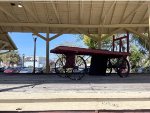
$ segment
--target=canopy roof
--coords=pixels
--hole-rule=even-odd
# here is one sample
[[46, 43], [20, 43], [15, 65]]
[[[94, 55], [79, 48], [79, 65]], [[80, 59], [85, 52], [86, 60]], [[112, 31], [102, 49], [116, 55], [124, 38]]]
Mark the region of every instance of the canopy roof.
[[0, 50], [15, 50], [18, 48], [16, 46], [7, 33], [0, 33]]
[[[4, 2], [0, 2], [0, 32], [35, 32], [40, 32], [61, 33], [59, 32], [68, 33], [87, 33], [91, 34], [96, 33], [101, 33], [108, 34], [115, 30], [119, 28], [131, 28], [139, 33], [148, 32], [149, 23], [148, 20], [149, 17], [148, 12], [148, 1], [24, 1], [20, 2], [2, 1]], [[21, 4], [23, 6], [21, 9], [17, 6]]]

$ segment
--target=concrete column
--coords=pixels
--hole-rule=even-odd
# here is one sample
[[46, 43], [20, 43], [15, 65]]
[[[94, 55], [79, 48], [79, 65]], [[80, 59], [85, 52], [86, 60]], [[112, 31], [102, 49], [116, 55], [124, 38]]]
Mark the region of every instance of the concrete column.
[[49, 58], [49, 39], [48, 41], [49, 37], [49, 33], [47, 33], [46, 48], [46, 73], [49, 73], [50, 71]]

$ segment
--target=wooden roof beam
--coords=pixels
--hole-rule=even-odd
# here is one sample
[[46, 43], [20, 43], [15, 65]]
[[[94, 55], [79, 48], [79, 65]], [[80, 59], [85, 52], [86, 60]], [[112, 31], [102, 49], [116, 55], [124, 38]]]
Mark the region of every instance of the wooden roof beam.
[[13, 15], [0, 6], [0, 10], [12, 19], [12, 20], [17, 21], [19, 20]]
[[8, 50], [4, 52], [1, 52], [0, 55], [2, 55], [10, 52], [12, 51]]
[[59, 33], [48, 39], [48, 41], [51, 41], [62, 35], [64, 32], [69, 32], [73, 29], [66, 29], [64, 30]]
[[54, 10], [56, 16], [59, 23], [61, 23], [61, 22], [58, 12], [56, 8], [56, 6], [53, 2], [52, 0], [51, 2], [52, 6]]
[[79, 1], [79, 6], [80, 4], [79, 9], [79, 23], [82, 24], [83, 12], [83, 1], [81, 1], [83, 0]]
[[114, 1], [111, 5], [111, 6], [108, 10], [104, 17], [103, 16], [102, 21], [103, 19], [102, 24], [105, 24], [106, 19], [112, 9], [116, 4], [116, 1]]
[[89, 37], [95, 39], [93, 40], [97, 41], [97, 37], [94, 36], [89, 34], [83, 30], [79, 29], [75, 28], [77, 29], [73, 29], [76, 31], [81, 34], [83, 34]]
[[136, 34], [136, 35], [141, 37], [142, 38], [147, 40], [149, 38], [146, 36], [141, 34], [134, 30], [130, 28], [123, 28], [126, 30], [134, 34]]
[[107, 28], [118, 28], [127, 27], [131, 28], [134, 27], [132, 28], [139, 27], [149, 27], [149, 25], [147, 24], [118, 24], [104, 25], [88, 25], [74, 24], [52, 24], [38, 23], [39, 24], [35, 23], [0, 23], [0, 26], [9, 26], [18, 27], [16, 26], [21, 27], [43, 27], [58, 28], [102, 28], [100, 27]]
[[91, 21], [93, 9], [93, 4], [92, 3], [94, 2], [91, 1], [90, 14], [89, 20], [89, 24], [91, 24], [92, 21]]
[[[139, 22], [140, 24], [146, 21], [143, 21], [146, 19], [143, 17], [146, 17], [148, 10], [148, 6], [144, 14], [141, 18]], [[138, 28], [136, 30], [138, 33]]]
[[9, 45], [6, 43], [1, 47], [0, 46], [0, 50], [2, 50]]
[[123, 23], [127, 20], [129, 16], [135, 13], [136, 13], [136, 11], [142, 7], [145, 3], [146, 2], [142, 2], [142, 4], [136, 6], [136, 8], [135, 8], [126, 16], [125, 16], [121, 22], [122, 23]]
[[129, 1], [127, 1], [127, 2], [124, 9], [119, 23], [121, 23], [123, 18], [128, 6]]
[[67, 1], [68, 14], [68, 22], [70, 25], [70, 3], [69, 2], [71, 1]]
[[120, 31], [124, 29], [125, 28], [121, 28], [117, 29], [113, 31], [109, 34], [101, 38], [103, 39], [100, 40], [103, 40], [107, 38]]
[[27, 11], [36, 22], [40, 22], [40, 21], [35, 15], [33, 12], [27, 5], [23, 4], [24, 9]]
[[38, 33], [35, 32], [31, 35], [35, 35], [42, 39], [46, 41], [46, 38]]

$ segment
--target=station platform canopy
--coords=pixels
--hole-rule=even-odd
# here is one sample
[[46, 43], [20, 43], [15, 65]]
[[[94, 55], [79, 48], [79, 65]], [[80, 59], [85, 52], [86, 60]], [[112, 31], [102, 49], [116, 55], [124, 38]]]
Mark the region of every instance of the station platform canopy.
[[[17, 50], [17, 48], [15, 44], [7, 33], [0, 33], [0, 50]], [[3, 52], [5, 51], [1, 51], [0, 53]]]
[[41, 33], [39, 32], [47, 33], [45, 32], [54, 33], [78, 33], [99, 34], [97, 33], [105, 34], [109, 34], [116, 30], [120, 31], [124, 31], [123, 28], [134, 31], [138, 33], [144, 33], [149, 32], [149, 1], [133, 1], [129, 0], [125, 1], [106, 1], [108, 0], [102, 1], [97, 1], [93, 0], [87, 1], [55, 1], [21, 1], [20, 2], [16, 1], [0, 1], [0, 32], [34, 32]]

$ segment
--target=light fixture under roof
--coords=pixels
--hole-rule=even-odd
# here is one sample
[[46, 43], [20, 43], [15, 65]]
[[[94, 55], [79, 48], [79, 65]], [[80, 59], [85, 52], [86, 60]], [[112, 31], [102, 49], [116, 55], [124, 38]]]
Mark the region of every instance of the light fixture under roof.
[[20, 8], [22, 8], [23, 7], [20, 1], [18, 4], [19, 9]]
[[9, 3], [12, 5], [10, 6], [15, 6], [17, 4], [13, 3]]

